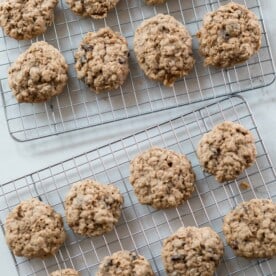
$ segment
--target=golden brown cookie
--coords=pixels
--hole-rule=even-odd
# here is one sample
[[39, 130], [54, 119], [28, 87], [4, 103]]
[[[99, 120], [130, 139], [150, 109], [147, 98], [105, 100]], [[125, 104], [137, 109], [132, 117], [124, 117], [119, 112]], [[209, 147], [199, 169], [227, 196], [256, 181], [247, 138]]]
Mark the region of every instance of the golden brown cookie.
[[35, 198], [33, 198], [22, 202], [17, 206], [8, 214], [5, 225], [5, 230], [6, 240], [10, 248], [16, 256], [23, 256], [28, 258], [41, 257], [45, 257], [56, 253], [65, 240], [66, 235], [63, 227], [63, 223], [61, 215], [55, 212], [53, 208]]
[[67, 3], [73, 12], [81, 16], [89, 16], [94, 19], [101, 19], [106, 17], [108, 12], [116, 6], [119, 1], [120, 0], [66, 0]]
[[54, 10], [59, 0], [6, 0], [0, 4], [0, 25], [4, 30], [7, 35], [15, 39], [20, 40], [24, 40], [31, 39], [45, 32], [47, 27], [51, 25], [54, 19]]
[[148, 204], [158, 209], [165, 208], [175, 207], [181, 204], [190, 197], [194, 190], [195, 175], [190, 162], [185, 155], [180, 154], [173, 151], [156, 147], [153, 147], [137, 156], [131, 161], [130, 168], [130, 183], [133, 185], [135, 193], [141, 204]]
[[96, 276], [135, 276], [154, 276], [150, 263], [144, 257], [133, 252], [125, 251], [118, 251], [111, 255], [104, 258], [100, 265]]
[[9, 69], [8, 74], [8, 79], [9, 85], [18, 102], [23, 102], [34, 103], [47, 101], [52, 97], [61, 93], [66, 85], [68, 78], [67, 74], [68, 66], [64, 58], [58, 50], [46, 42], [42, 41], [34, 43], [23, 53], [16, 60]]
[[241, 125], [230, 121], [226, 121], [216, 126], [208, 133], [204, 134], [199, 143], [197, 150], [197, 154], [201, 165], [205, 171], [215, 176], [216, 180], [221, 183], [227, 181], [236, 179], [243, 171], [254, 163], [256, 159], [256, 148], [253, 136], [250, 131]]
[[93, 180], [87, 179], [73, 184], [65, 199], [66, 222], [72, 228], [75, 233], [89, 237], [101, 235], [112, 230], [119, 219], [121, 214], [121, 210], [123, 203], [123, 198], [118, 188], [113, 185], [106, 185], [98, 183]]
[[236, 255], [248, 258], [266, 258], [276, 256], [276, 204], [267, 199], [253, 199], [249, 201], [241, 203], [233, 210], [224, 217], [223, 231], [227, 242], [234, 251]]
[[119, 88], [123, 84], [127, 77], [129, 72], [128, 57], [129, 51], [126, 39], [118, 33], [114, 32], [109, 28], [103, 28], [96, 32], [90, 32], [86, 34], [75, 54], [77, 77], [85, 82], [94, 92], [98, 93]]
[[170, 237], [164, 240], [162, 251], [162, 259], [168, 276], [213, 276], [216, 268], [218, 265], [223, 254], [223, 244], [219, 236], [211, 228], [207, 227], [200, 228], [194, 227], [181, 227]]
[[211, 65], [222, 68], [231, 67], [239, 63], [245, 62], [247, 60], [259, 50], [261, 46], [261, 28], [256, 15], [244, 6], [233, 2], [231, 2], [226, 5], [222, 6], [215, 11], [207, 14], [204, 18], [202, 27], [197, 34], [200, 46], [199, 50], [204, 59], [205, 65]]
[[173, 17], [169, 15], [159, 14], [145, 21], [136, 29], [134, 37], [134, 49], [139, 65], [144, 72], [150, 79], [162, 82], [165, 86], [172, 86], [177, 79], [185, 76], [190, 72], [193, 67], [195, 62], [192, 51], [192, 39], [189, 33], [185, 27]]

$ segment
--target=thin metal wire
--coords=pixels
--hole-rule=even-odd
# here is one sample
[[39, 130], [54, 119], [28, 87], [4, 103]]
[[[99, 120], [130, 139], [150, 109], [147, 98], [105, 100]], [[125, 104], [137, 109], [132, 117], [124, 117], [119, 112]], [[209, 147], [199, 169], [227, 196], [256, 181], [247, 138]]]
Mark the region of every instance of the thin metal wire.
[[[73, 267], [82, 272], [82, 275], [95, 275], [99, 264], [103, 257], [121, 249], [134, 251], [145, 256], [151, 263], [156, 275], [165, 275], [160, 254], [162, 246], [162, 240], [174, 232], [180, 226], [194, 225], [199, 227], [210, 226], [223, 238], [222, 227], [222, 217], [240, 202], [254, 198], [270, 198], [276, 202], [276, 175], [269, 157], [260, 136], [250, 109], [246, 102], [241, 97], [235, 96], [218, 101], [200, 109], [137, 133], [128, 137], [46, 168], [26, 176], [0, 186], [0, 218], [4, 223], [7, 213], [21, 201], [34, 196], [51, 205], [64, 217], [63, 199], [73, 183], [86, 178], [92, 178], [102, 183], [113, 183], [119, 188], [125, 199], [121, 218], [113, 231], [100, 237], [86, 238], [75, 235], [65, 223], [68, 239], [55, 256], [42, 260], [31, 261], [13, 256], [19, 275], [46, 275], [54, 270], [66, 267]], [[185, 154], [190, 160], [197, 177], [196, 190], [191, 198], [181, 206], [168, 210], [157, 210], [139, 203], [129, 182], [129, 162], [135, 155], [152, 146], [157, 146], [169, 148]], [[213, 177], [202, 172], [195, 153], [199, 139], [216, 124], [225, 120], [229, 120], [238, 122], [249, 128], [255, 137], [258, 153], [256, 163], [248, 169], [236, 180], [223, 185], [216, 183]], [[276, 273], [275, 260], [268, 260], [252, 261], [236, 258], [230, 249], [225, 243], [225, 253], [222, 262], [217, 270], [217, 275], [258, 275], [272, 275]], [[243, 181], [250, 183], [250, 189], [242, 190], [238, 184]]]
[[[30, 41], [24, 42], [18, 42], [6, 36], [0, 31], [0, 39], [4, 44], [0, 53], [4, 57], [0, 59], [0, 88], [9, 131], [13, 138], [19, 141], [27, 141], [110, 122], [146, 114], [187, 104], [249, 90], [268, 85], [274, 81], [275, 75], [274, 66], [259, 1], [255, 0], [239, 0], [235, 1], [246, 5], [256, 13], [260, 20], [262, 26], [263, 42], [260, 52], [245, 63], [228, 70], [220, 70], [203, 66], [202, 58], [198, 56], [196, 43], [194, 43], [194, 52], [197, 61], [193, 72], [185, 78], [176, 82], [175, 87], [167, 88], [146, 78], [138, 66], [131, 46], [135, 29], [144, 20], [158, 13], [170, 14], [185, 24], [194, 38], [197, 30], [200, 28], [204, 14], [230, 1], [211, 0], [179, 1], [168, 1], [163, 5], [156, 7], [146, 6], [143, 1], [121, 0], [116, 8], [110, 12], [107, 18], [102, 21], [94, 21], [88, 18], [82, 18], [73, 14], [63, 0], [57, 6], [55, 24], [43, 35]], [[94, 31], [108, 25], [113, 29], [122, 33], [128, 40], [130, 47], [130, 76], [124, 85], [117, 90], [99, 95], [95, 95], [82, 83], [76, 78], [73, 55], [81, 39], [87, 31]], [[20, 53], [22, 53], [33, 41], [44, 40], [57, 47], [67, 60], [70, 70], [69, 82], [64, 93], [43, 104], [18, 104], [8, 87], [7, 76], [7, 69]]]

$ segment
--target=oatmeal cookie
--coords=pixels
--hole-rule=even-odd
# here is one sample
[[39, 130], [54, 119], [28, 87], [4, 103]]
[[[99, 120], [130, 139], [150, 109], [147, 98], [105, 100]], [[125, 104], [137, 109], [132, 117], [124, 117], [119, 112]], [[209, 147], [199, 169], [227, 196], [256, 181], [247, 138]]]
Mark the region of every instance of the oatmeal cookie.
[[96, 276], [135, 276], [154, 276], [154, 274], [150, 264], [144, 257], [133, 252], [125, 251], [119, 251], [109, 256], [105, 257], [101, 263], [97, 272]]
[[47, 27], [51, 25], [54, 19], [54, 10], [59, 0], [8, 0], [0, 3], [0, 26], [3, 28], [6, 35], [18, 40], [28, 40], [33, 38], [45, 32]]
[[236, 179], [243, 171], [254, 163], [256, 159], [256, 148], [253, 136], [246, 128], [239, 124], [227, 121], [216, 126], [209, 132], [203, 135], [202, 139], [201, 139], [197, 149], [197, 154], [201, 165], [205, 171], [215, 176], [216, 180], [221, 183], [227, 181]]
[[40, 257], [42, 258], [56, 253], [65, 240], [66, 235], [63, 227], [63, 223], [61, 215], [55, 212], [53, 208], [35, 198], [33, 198], [22, 202], [18, 205], [8, 214], [5, 225], [5, 232], [7, 244], [16, 256], [23, 256], [29, 258]]
[[55, 271], [50, 274], [50, 276], [80, 276], [80, 275], [76, 270], [69, 268], [71, 269], [64, 269]]
[[223, 231], [227, 242], [234, 251], [236, 255], [248, 258], [266, 258], [276, 256], [276, 204], [267, 199], [253, 199], [249, 201], [241, 203], [233, 210], [224, 217]]
[[181, 227], [170, 237], [164, 240], [162, 251], [162, 259], [168, 276], [213, 276], [215, 270], [218, 265], [223, 254], [223, 244], [218, 234], [208, 227], [199, 228], [195, 227]]
[[119, 189], [112, 185], [106, 185], [100, 184], [92, 180], [88, 179], [83, 181], [78, 182], [73, 185], [66, 197], [65, 202], [66, 220], [68, 225], [72, 228], [75, 233], [89, 237], [101, 235], [112, 230], [119, 219], [121, 214], [121, 208], [123, 204], [123, 198], [119, 191]]
[[195, 62], [192, 51], [192, 39], [189, 33], [185, 27], [173, 17], [169, 15], [159, 14], [144, 21], [137, 29], [134, 36], [134, 49], [139, 65], [144, 72], [150, 79], [159, 81], [168, 86], [172, 86], [177, 79], [185, 76], [190, 72], [193, 67]]
[[68, 66], [64, 58], [57, 49], [46, 42], [42, 41], [32, 44], [27, 50], [19, 56], [9, 69], [8, 74], [8, 82], [10, 87], [18, 102], [23, 102], [34, 103], [46, 101], [52, 97], [61, 93], [66, 85], [68, 78], [67, 74]]
[[156, 147], [153, 147], [137, 156], [131, 161], [130, 168], [130, 183], [133, 185], [135, 193], [141, 204], [148, 204], [157, 209], [174, 207], [178, 206], [190, 197], [194, 190], [195, 175], [190, 162], [185, 155], [180, 154], [173, 151]]
[[109, 28], [103, 28], [96, 32], [90, 32], [86, 34], [75, 54], [77, 77], [85, 82], [91, 89], [97, 93], [116, 89], [123, 84], [127, 77], [129, 72], [128, 57], [129, 51], [126, 39], [118, 33], [114, 32]]
[[199, 50], [204, 59], [205, 66], [212, 65], [221, 68], [231, 67], [239, 63], [245, 62], [247, 60], [259, 50], [261, 46], [261, 28], [256, 15], [244, 6], [236, 3], [231, 2], [226, 5], [222, 6], [217, 10], [207, 14], [204, 18], [202, 27], [197, 34], [200, 46]]
[[108, 12], [116, 6], [119, 1], [120, 0], [66, 0], [67, 3], [73, 12], [81, 16], [88, 16], [94, 19], [101, 19], [106, 17]]

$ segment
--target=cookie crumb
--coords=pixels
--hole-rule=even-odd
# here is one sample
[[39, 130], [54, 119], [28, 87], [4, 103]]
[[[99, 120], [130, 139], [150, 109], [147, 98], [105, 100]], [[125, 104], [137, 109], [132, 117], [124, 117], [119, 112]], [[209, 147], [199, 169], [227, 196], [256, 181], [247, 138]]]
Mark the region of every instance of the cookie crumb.
[[242, 181], [239, 185], [242, 190], [246, 190], [250, 188], [250, 184], [248, 182], [244, 181]]

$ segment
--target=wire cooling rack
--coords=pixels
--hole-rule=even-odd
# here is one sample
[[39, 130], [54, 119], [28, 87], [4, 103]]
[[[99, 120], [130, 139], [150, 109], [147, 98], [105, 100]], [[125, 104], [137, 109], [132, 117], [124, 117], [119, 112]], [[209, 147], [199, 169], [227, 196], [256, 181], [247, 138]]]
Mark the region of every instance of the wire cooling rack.
[[[42, 260], [29, 260], [22, 258], [14, 257], [15, 264], [20, 275], [46, 275], [54, 270], [69, 267], [73, 267], [82, 272], [82, 275], [95, 275], [99, 263], [104, 257], [122, 249], [134, 251], [146, 257], [151, 263], [156, 275], [165, 275], [160, 254], [162, 245], [161, 241], [182, 226], [210, 226], [224, 239], [222, 232], [222, 217], [240, 202], [248, 200], [255, 197], [276, 199], [276, 176], [270, 160], [257, 129], [249, 108], [245, 101], [240, 97], [233, 97], [227, 100], [223, 100], [167, 122], [147, 129], [138, 133], [60, 163], [5, 184], [0, 187], [0, 217], [3, 223], [8, 212], [23, 200], [32, 197], [37, 197], [44, 202], [51, 205], [64, 217], [64, 210], [63, 201], [72, 183], [82, 179], [91, 178], [103, 183], [114, 183], [120, 190], [124, 197], [125, 201], [120, 221], [112, 232], [102, 236], [93, 238], [86, 238], [76, 235], [65, 225], [68, 236], [65, 244], [55, 256]], [[191, 199], [178, 208], [174, 208], [167, 210], [158, 210], [139, 204], [131, 186], [128, 181], [129, 175], [129, 162], [137, 153], [147, 149], [152, 146], [158, 146], [172, 149], [185, 154], [191, 160], [193, 168], [197, 176], [196, 189]], [[197, 160], [195, 150], [200, 138], [216, 124], [225, 120], [229, 120], [239, 122], [252, 131], [256, 140], [257, 152], [257, 160], [255, 164], [244, 172], [237, 180], [224, 185], [218, 184], [212, 176], [203, 173]], [[265, 275], [276, 275], [276, 262], [271, 260], [250, 261], [242, 258], [235, 257], [231, 249], [225, 245], [225, 252], [223, 260], [217, 271], [217, 276], [236, 275], [250, 276]], [[239, 184], [243, 181], [247, 181], [251, 187], [247, 190], [241, 190]]]
[[[10, 91], [7, 80], [7, 71], [12, 62], [36, 40], [18, 42], [0, 33], [0, 78], [2, 89], [2, 94], [9, 131], [14, 139], [21, 141], [25, 141], [57, 134], [149, 113], [191, 103], [265, 86], [273, 82], [275, 75], [273, 63], [259, 2], [258, 0], [237, 0], [236, 2], [244, 4], [259, 16], [262, 29], [262, 47], [258, 54], [245, 63], [228, 70], [220, 70], [203, 66], [202, 58], [198, 54], [198, 47], [195, 35], [202, 22], [203, 15], [210, 11], [217, 9], [220, 4], [225, 4], [230, 1], [202, 0], [185, 1], [177, 0], [170, 0], [164, 5], [153, 7], [144, 5], [143, 0], [120, 0], [117, 8], [110, 12], [105, 20], [94, 20], [79, 17], [73, 14], [66, 4], [65, 0], [61, 0], [56, 10], [55, 23], [44, 35], [40, 36], [37, 40], [45, 40], [60, 50], [65, 57], [69, 65], [69, 82], [63, 94], [55, 97], [50, 102], [39, 104], [18, 104]], [[169, 13], [181, 22], [186, 25], [193, 37], [193, 45], [196, 62], [195, 68], [189, 76], [176, 82], [174, 88], [167, 88], [146, 78], [137, 64], [132, 48], [134, 31], [140, 25], [143, 20], [153, 16], [158, 13]], [[74, 68], [74, 53], [85, 33], [90, 31], [94, 31], [105, 26], [109, 26], [115, 31], [122, 33], [128, 40], [130, 51], [130, 74], [125, 84], [119, 90], [101, 94], [97, 96], [92, 92], [81, 82], [77, 80]]]

